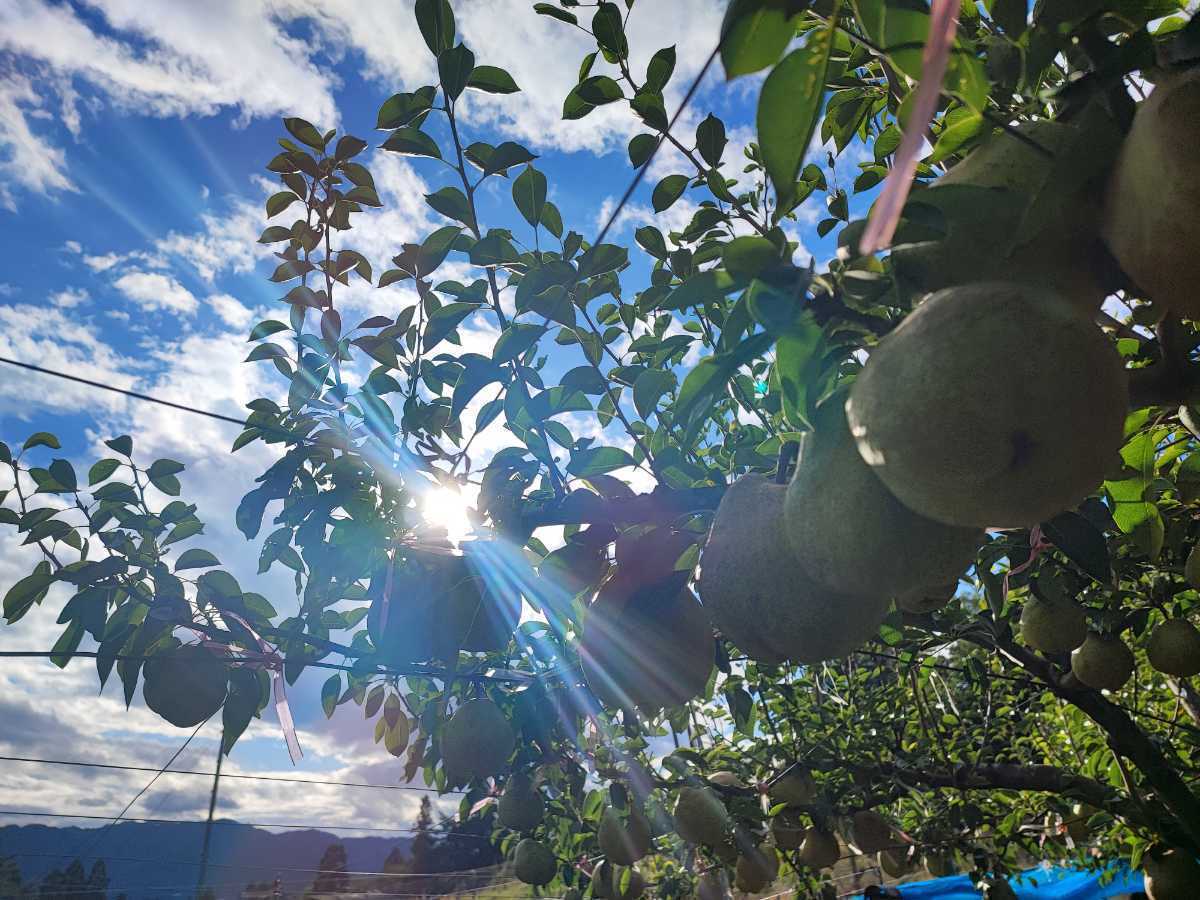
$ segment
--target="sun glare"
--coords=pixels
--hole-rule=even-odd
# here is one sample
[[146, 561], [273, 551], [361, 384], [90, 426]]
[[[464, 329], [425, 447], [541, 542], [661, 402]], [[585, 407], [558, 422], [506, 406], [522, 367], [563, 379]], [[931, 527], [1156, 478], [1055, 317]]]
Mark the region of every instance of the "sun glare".
[[472, 533], [472, 526], [468, 515], [469, 499], [459, 490], [448, 487], [442, 487], [429, 492], [425, 499], [423, 506], [424, 514], [427, 521], [446, 530], [448, 539], [455, 544], [462, 542]]

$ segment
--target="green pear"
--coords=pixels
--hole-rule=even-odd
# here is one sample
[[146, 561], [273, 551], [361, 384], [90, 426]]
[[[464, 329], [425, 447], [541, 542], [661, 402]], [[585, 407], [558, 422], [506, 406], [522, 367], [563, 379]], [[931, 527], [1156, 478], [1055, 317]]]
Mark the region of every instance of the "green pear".
[[768, 793], [773, 804], [785, 803], [791, 806], [805, 806], [812, 803], [816, 795], [817, 788], [811, 772], [796, 768], [771, 783]]
[[758, 661], [779, 663], [787, 659], [804, 665], [845, 656], [877, 633], [890, 602], [886, 594], [851, 595], [831, 590], [816, 583], [797, 562], [787, 537], [783, 509], [787, 488], [758, 475], [746, 475], [727, 489], [714, 517], [710, 534], [701, 558], [700, 596], [718, 628], [745, 653]]
[[853, 815], [851, 831], [856, 845], [863, 854], [875, 853], [895, 846], [897, 842], [891, 823], [883, 816], [874, 810], [860, 810]]
[[519, 772], [509, 778], [499, 799], [497, 809], [499, 820], [505, 827], [519, 831], [530, 831], [543, 821], [544, 813], [544, 800], [528, 776]]
[[1153, 630], [1147, 648], [1148, 659], [1152, 667], [1165, 674], [1180, 677], [1190, 677], [1200, 673], [1200, 633], [1187, 619], [1168, 619]]
[[1107, 245], [1128, 276], [1156, 302], [1164, 305], [1183, 318], [1200, 318], [1200, 255], [1194, 251], [1200, 244], [1200, 223], [1195, 212], [1200, 206], [1200, 166], [1195, 149], [1200, 145], [1200, 70], [1192, 68], [1164, 79], [1138, 108], [1108, 184], [1103, 232]]
[[684, 786], [678, 790], [674, 812], [675, 830], [686, 842], [718, 846], [724, 842], [729, 824], [729, 814], [723, 802], [711, 788]]
[[673, 584], [654, 592], [637, 591], [619, 568], [586, 611], [579, 653], [585, 678], [597, 697], [610, 707], [623, 708], [634, 706], [650, 714], [666, 706], [678, 706], [703, 691], [714, 664], [714, 644], [708, 611], [700, 605], [691, 591]]
[[892, 847], [878, 851], [877, 858], [880, 868], [891, 878], [901, 878], [911, 873], [914, 869], [914, 865], [908, 854], [907, 848], [901, 847]]
[[925, 585], [953, 580], [967, 568], [983, 540], [983, 530], [951, 526], [925, 518], [902, 504], [883, 484], [860, 454], [846, 422], [844, 398], [839, 394], [821, 406], [816, 417], [816, 431], [806, 438], [802, 457], [787, 491], [784, 508], [788, 536], [798, 564], [825, 587], [851, 595], [899, 595]]
[[531, 838], [525, 838], [518, 843], [515, 851], [514, 868], [516, 877], [524, 883], [536, 886], [543, 886], [553, 881], [557, 874], [558, 867], [556, 858], [552, 851], [544, 844]]
[[644, 877], [635, 869], [628, 869], [629, 878], [625, 888], [621, 890], [621, 884], [624, 879], [625, 869], [613, 865], [605, 860], [596, 869], [592, 879], [594, 896], [598, 898], [607, 898], [607, 900], [637, 900], [644, 895], [646, 885]]
[[944, 290], [931, 296], [880, 342], [852, 387], [847, 404], [848, 420], [861, 454], [884, 483], [906, 506], [931, 519], [967, 527], [1029, 527], [1079, 503], [1102, 482], [1121, 444], [1128, 401], [1127, 375], [1111, 342], [1095, 325], [1052, 293], [1013, 283], [987, 282]]
[[1071, 669], [1076, 678], [1088, 687], [1113, 691], [1120, 689], [1130, 678], [1135, 667], [1134, 653], [1118, 637], [1090, 631], [1083, 644], [1074, 650], [1071, 661]]
[[228, 678], [225, 665], [215, 653], [197, 644], [186, 644], [152, 656], [144, 665], [143, 698], [148, 708], [176, 727], [193, 728], [213, 716], [225, 702], [228, 686]]
[[1190, 587], [1195, 590], [1200, 590], [1200, 545], [1195, 545], [1189, 553], [1186, 559], [1184, 570], [1185, 579]]
[[748, 849], [739, 855], [735, 868], [735, 883], [738, 890], [747, 893], [759, 893], [774, 881], [778, 874], [779, 860], [775, 847], [765, 844], [758, 847]]
[[806, 828], [797, 813], [784, 810], [773, 818], [771, 825], [771, 833], [777, 847], [782, 850], [798, 850], [802, 844], [806, 832]]
[[953, 852], [948, 850], [927, 850], [923, 857], [923, 863], [927, 871], [936, 878], [942, 878], [955, 874], [957, 867]]
[[[1110, 117], [1094, 108], [1070, 123], [1047, 120], [1024, 122], [1015, 127], [1020, 137], [998, 130], [947, 173], [911, 195], [909, 211], [918, 206], [931, 207], [941, 216], [946, 235], [940, 239], [898, 244], [890, 256], [896, 274], [925, 292], [961, 284], [1000, 279], [1051, 288], [1079, 309], [1092, 316], [1115, 286], [1114, 272], [1099, 235], [1100, 213], [1095, 186], [1076, 184], [1054, 172], [1064, 158], [1071, 158], [1081, 140], [1088, 140], [1089, 150], [1103, 154], [1097, 179], [1105, 178], [1119, 145], [1119, 133]], [[1036, 202], [1038, 214], [1032, 221], [1033, 234], [1023, 220]], [[1015, 234], [1028, 235], [1025, 241], [1013, 242]], [[1049, 153], [1041, 152], [1029, 142], [1035, 143]]]
[[515, 746], [515, 737], [512, 727], [496, 704], [488, 699], [472, 699], [460, 705], [443, 727], [440, 742], [443, 764], [448, 776], [460, 781], [466, 781], [493, 776], [504, 771]]
[[1144, 889], [1149, 900], [1193, 900], [1197, 894], [1197, 889], [1200, 885], [1200, 865], [1188, 851], [1177, 849], [1171, 849], [1166, 851], [1145, 855], [1142, 864], [1145, 875]]
[[840, 848], [837, 837], [831, 832], [823, 830], [814, 826], [807, 829], [798, 856], [800, 863], [811, 868], [830, 868], [840, 859]]
[[723, 870], [718, 868], [707, 871], [695, 881], [693, 889], [693, 900], [727, 900], [729, 893]]
[[1068, 653], [1083, 644], [1088, 635], [1087, 620], [1083, 608], [1071, 600], [1044, 600], [1031, 595], [1023, 607], [1020, 620], [1021, 635], [1026, 644], [1044, 653]]
[[601, 850], [609, 861], [616, 865], [629, 866], [644, 857], [651, 847], [651, 838], [649, 825], [644, 816], [635, 808], [631, 809], [627, 822], [623, 821], [619, 813], [612, 807], [604, 812], [598, 832], [598, 840]]

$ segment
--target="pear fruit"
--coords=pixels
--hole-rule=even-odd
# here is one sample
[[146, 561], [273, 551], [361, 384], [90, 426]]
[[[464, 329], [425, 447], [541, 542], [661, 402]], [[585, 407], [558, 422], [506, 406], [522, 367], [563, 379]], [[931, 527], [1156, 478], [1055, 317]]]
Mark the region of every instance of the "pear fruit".
[[724, 842], [729, 823], [729, 814], [722, 801], [712, 789], [705, 787], [682, 786], [678, 791], [674, 810], [675, 830], [686, 842], [717, 846]]
[[411, 551], [391, 564], [384, 560], [372, 573], [367, 590], [367, 597], [371, 602], [367, 617], [368, 633], [382, 660], [390, 665], [400, 666], [432, 659], [448, 659], [457, 649], [451, 629], [440, 627], [438, 608], [449, 587], [453, 557], [429, 551]]
[[144, 665], [143, 699], [150, 709], [174, 726], [182, 728], [193, 728], [210, 718], [221, 708], [227, 695], [228, 681], [225, 665], [214, 653], [198, 644], [186, 644], [152, 656]]
[[1148, 659], [1152, 667], [1165, 674], [1180, 677], [1189, 677], [1200, 673], [1200, 633], [1187, 619], [1168, 619], [1154, 629], [1150, 637], [1147, 648]]
[[707, 780], [712, 784], [724, 787], [728, 787], [742, 789], [746, 789], [747, 785], [734, 773], [729, 771], [718, 771], [710, 775]]
[[720, 631], [749, 656], [762, 662], [777, 663], [788, 660], [805, 665], [845, 656], [877, 633], [890, 602], [886, 594], [851, 595], [822, 587], [797, 563], [787, 536], [783, 509], [787, 488], [758, 475], [746, 475], [727, 489], [715, 514], [710, 534], [701, 559], [700, 596]]
[[443, 727], [440, 743], [442, 759], [447, 775], [461, 782], [493, 776], [504, 771], [515, 746], [515, 737], [512, 727], [496, 704], [488, 699], [472, 699], [460, 705]]
[[1179, 849], [1171, 849], [1164, 852], [1146, 855], [1142, 862], [1145, 875], [1144, 890], [1150, 900], [1190, 900], [1195, 897], [1200, 886], [1200, 865], [1187, 851]]
[[[896, 245], [891, 256], [893, 268], [901, 278], [925, 292], [985, 280], [1002, 279], [1051, 288], [1081, 310], [1093, 314], [1114, 287], [1114, 271], [1099, 235], [1099, 191], [1091, 185], [1072, 183], [1054, 172], [1064, 159], [1074, 159], [1080, 140], [1087, 140], [1090, 152], [1103, 152], [1096, 180], [1105, 178], [1119, 147], [1119, 132], [1110, 118], [1094, 107], [1070, 123], [1046, 120], [1019, 123], [1016, 127], [1020, 137], [998, 130], [926, 189], [913, 191], [908, 211], [917, 206], [932, 207], [944, 221], [944, 238]], [[1040, 214], [1030, 222], [1038, 229], [1031, 235], [1023, 220], [1035, 201]], [[1020, 243], [1012, 241], [1017, 233], [1028, 237]], [[1050, 153], [1040, 152], [1031, 141]]]
[[1194, 590], [1200, 590], [1200, 545], [1195, 545], [1189, 553], [1185, 562], [1184, 573], [1185, 579], [1190, 587]]
[[533, 785], [532, 781], [526, 774], [518, 773], [509, 778], [499, 799], [497, 806], [499, 820], [505, 827], [518, 831], [530, 831], [543, 821], [544, 814], [544, 802], [542, 796]]
[[847, 404], [848, 421], [863, 458], [903, 504], [926, 517], [964, 527], [1029, 527], [1079, 503], [1103, 481], [1122, 443], [1128, 392], [1125, 368], [1108, 338], [1089, 320], [1052, 293], [1034, 287], [1001, 282], [984, 282], [940, 291], [926, 300], [878, 345], [852, 387]]
[[476, 541], [464, 545], [464, 557], [450, 557], [446, 565], [446, 587], [435, 608], [433, 626], [442, 641], [467, 652], [499, 652], [507, 646], [520, 616], [520, 598], [514, 593], [506, 598], [490, 586], [483, 574], [488, 565], [487, 546], [490, 542]]
[[624, 878], [624, 871], [605, 861], [597, 867], [593, 876], [593, 895], [598, 898], [607, 898], [607, 900], [637, 900], [644, 895], [646, 885], [644, 877], [636, 870], [631, 868], [627, 885], [623, 891], [620, 886]]
[[811, 868], [828, 868], [834, 866], [840, 857], [840, 848], [837, 837], [831, 832], [823, 830], [814, 826], [807, 829], [798, 856], [800, 863]]
[[914, 866], [905, 847], [894, 847], [880, 850], [877, 855], [878, 865], [889, 877], [899, 879], [913, 872]]
[[785, 810], [775, 816], [771, 823], [771, 833], [777, 847], [782, 850], [798, 850], [802, 844], [806, 833], [806, 829], [798, 814]]
[[1192, 69], [1165, 78], [1139, 106], [1108, 184], [1103, 232], [1107, 245], [1127, 275], [1154, 300], [1186, 319], [1200, 317], [1200, 255], [1194, 251], [1200, 243], [1200, 229], [1195, 212], [1200, 205], [1200, 170], [1197, 166], [1196, 146], [1200, 146], [1200, 70]]
[[957, 867], [953, 852], [948, 850], [929, 850], [924, 854], [923, 863], [926, 870], [936, 878], [942, 878], [955, 874]]
[[811, 804], [815, 798], [817, 789], [815, 781], [809, 771], [801, 769], [793, 769], [773, 782], [768, 791], [772, 804], [785, 803], [791, 806], [805, 806]]
[[776, 849], [768, 844], [748, 849], [739, 855], [735, 868], [735, 884], [738, 890], [747, 893], [759, 893], [774, 881], [778, 874], [779, 861]]
[[1023, 607], [1020, 620], [1021, 636], [1028, 645], [1044, 653], [1067, 653], [1084, 643], [1088, 635], [1087, 620], [1083, 607], [1068, 599], [1044, 600], [1031, 595]]
[[544, 844], [531, 838], [525, 838], [518, 843], [515, 851], [514, 868], [516, 877], [524, 883], [536, 886], [543, 886], [553, 881], [557, 873], [557, 861], [552, 851]]
[[693, 889], [693, 900], [727, 900], [729, 893], [723, 870], [719, 869], [713, 869], [706, 872], [697, 879]]
[[958, 586], [956, 582], [931, 587], [919, 588], [900, 595], [896, 599], [896, 606], [904, 612], [916, 615], [928, 614], [944, 608], [954, 599]]
[[1105, 689], [1112, 691], [1120, 689], [1130, 678], [1135, 667], [1135, 659], [1132, 652], [1119, 637], [1089, 631], [1086, 639], [1072, 654], [1071, 669], [1076, 678], [1085, 685], [1097, 690]]
[[860, 810], [853, 814], [851, 828], [854, 842], [862, 853], [867, 854], [875, 853], [895, 846], [897, 843], [891, 823], [883, 816], [874, 810]]
[[704, 689], [714, 664], [714, 643], [708, 614], [689, 589], [670, 584], [665, 590], [648, 593], [638, 590], [620, 570], [604, 585], [586, 613], [579, 653], [585, 678], [597, 697], [609, 706], [623, 708], [635, 706], [648, 714], [692, 699]]
[[623, 821], [619, 813], [612, 807], [604, 812], [598, 832], [598, 839], [601, 850], [609, 861], [616, 865], [629, 866], [644, 857], [651, 847], [651, 837], [649, 825], [644, 816], [635, 808], [631, 809], [627, 822]]
[[853, 595], [902, 594], [922, 586], [955, 579], [971, 562], [984, 537], [982, 529], [951, 526], [922, 517], [897, 500], [864, 461], [846, 423], [844, 398], [839, 394], [818, 408], [814, 431], [805, 441], [802, 457], [787, 491], [784, 508], [788, 536], [798, 564], [826, 588]]

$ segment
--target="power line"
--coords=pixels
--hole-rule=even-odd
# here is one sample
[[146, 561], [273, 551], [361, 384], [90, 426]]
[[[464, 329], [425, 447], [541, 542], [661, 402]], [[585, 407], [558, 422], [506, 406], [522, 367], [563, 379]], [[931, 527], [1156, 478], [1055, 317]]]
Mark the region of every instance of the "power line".
[[[345, 830], [391, 834], [414, 833], [421, 830], [415, 827], [387, 828], [341, 824], [252, 823], [229, 820], [216, 820], [213, 825], [229, 825], [267, 829], [271, 828], [328, 831]], [[90, 814], [74, 814], [0, 809], [0, 815], [5, 816], [109, 821], [113, 817]], [[126, 817], [122, 821], [155, 824], [184, 824], [201, 826], [205, 823], [200, 820], [191, 820]], [[491, 842], [490, 838], [481, 835], [463, 834], [452, 834], [451, 838], [476, 839]]]
[[[464, 791], [439, 791], [435, 788], [423, 786], [393, 785], [275, 776], [243, 774], [233, 774], [222, 771], [220, 778], [305, 784], [312, 785], [365, 788], [387, 790], [424, 792], [444, 794], [464, 794]], [[15, 762], [140, 772], [154, 772], [158, 770], [152, 767], [105, 763], [0, 755], [0, 762]], [[216, 773], [196, 770], [185, 770], [165, 769], [164, 774], [179, 774], [213, 778]]]
[[[499, 873], [502, 866], [498, 865], [481, 869], [454, 870], [447, 872], [423, 873], [395, 873], [346, 870], [337, 874], [355, 877], [410, 878], [422, 877], [489, 878]], [[267, 864], [238, 864], [209, 862], [209, 867], [216, 868], [261, 871], [276, 871], [312, 874], [328, 871], [323, 869]], [[106, 856], [102, 859], [113, 862], [134, 862], [145, 863], [156, 862], [165, 865], [178, 865], [199, 866], [199, 860], [169, 860], [150, 857]], [[29, 852], [19, 852], [3, 855], [14, 857], [70, 859], [77, 858], [75, 853]]]

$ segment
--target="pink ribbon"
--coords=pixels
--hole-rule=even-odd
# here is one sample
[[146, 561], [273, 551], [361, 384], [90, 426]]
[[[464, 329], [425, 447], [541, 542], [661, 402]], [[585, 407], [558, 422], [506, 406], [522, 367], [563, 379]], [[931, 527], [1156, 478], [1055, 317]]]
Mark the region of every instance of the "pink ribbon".
[[930, 31], [922, 56], [922, 76], [917, 88], [912, 110], [891, 170], [872, 212], [860, 243], [860, 254], [868, 255], [890, 246], [916, 171], [925, 134], [935, 114], [950, 54], [955, 39], [960, 0], [932, 0]]
[[1003, 592], [1002, 601], [1007, 598], [1010, 577], [1029, 569], [1042, 553], [1054, 545], [1043, 537], [1041, 526], [1037, 525], [1030, 530], [1030, 544], [1031, 550], [1030, 555], [1025, 562], [1005, 573], [1003, 580]]
[[[280, 654], [261, 637], [244, 618], [234, 612], [222, 611], [223, 615], [235, 620], [245, 628], [259, 645], [259, 658], [244, 656], [237, 658], [237, 662], [249, 668], [261, 668], [267, 670], [271, 680], [276, 714], [282, 730], [292, 763], [296, 765], [303, 754], [299, 743], [294, 721], [286, 694], [286, 684], [282, 674], [284, 661]], [[221, 644], [228, 651], [229, 647]]]

